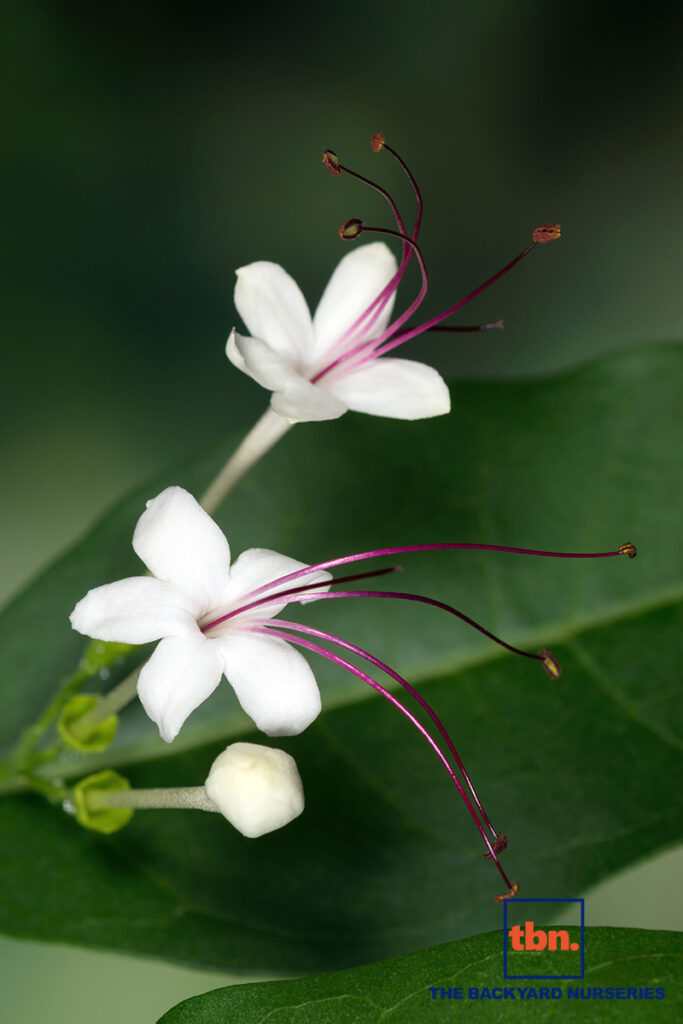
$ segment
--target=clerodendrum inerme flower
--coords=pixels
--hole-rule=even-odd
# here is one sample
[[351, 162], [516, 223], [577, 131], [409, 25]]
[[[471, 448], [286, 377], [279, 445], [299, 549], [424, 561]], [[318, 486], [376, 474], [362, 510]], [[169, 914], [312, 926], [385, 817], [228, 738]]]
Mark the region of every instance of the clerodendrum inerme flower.
[[[235, 366], [272, 392], [271, 408], [290, 422], [336, 419], [349, 409], [381, 416], [412, 420], [446, 414], [450, 409], [450, 396], [445, 382], [433, 367], [410, 360], [391, 358], [386, 354], [412, 338], [429, 330], [482, 330], [502, 326], [502, 321], [470, 327], [441, 327], [437, 326], [514, 266], [538, 244], [559, 237], [559, 225], [544, 225], [535, 230], [532, 243], [504, 268], [448, 310], [416, 327], [405, 326], [427, 295], [428, 280], [424, 260], [417, 243], [422, 217], [422, 199], [414, 178], [398, 154], [376, 132], [371, 145], [376, 152], [387, 148], [405, 171], [415, 191], [418, 207], [414, 229], [409, 237], [395, 202], [386, 190], [348, 168], [329, 150], [324, 153], [324, 162], [333, 175], [347, 173], [376, 189], [388, 201], [396, 222], [397, 231], [368, 226], [355, 217], [345, 222], [340, 231], [341, 238], [350, 242], [366, 231], [392, 236], [403, 242], [400, 266], [384, 242], [371, 243], [346, 255], [336, 267], [313, 317], [298, 286], [279, 264], [261, 260], [238, 269], [234, 304], [252, 336], [242, 336], [233, 329], [225, 351]], [[404, 312], [392, 320], [396, 291], [413, 256], [417, 258], [422, 278], [419, 294]]]
[[[263, 549], [246, 550], [231, 568], [228, 544], [219, 528], [188, 492], [172, 486], [150, 501], [135, 530], [133, 547], [154, 575], [123, 580], [91, 590], [73, 611], [71, 621], [76, 630], [98, 639], [136, 644], [161, 639], [158, 647], [139, 675], [138, 692], [147, 713], [158, 724], [163, 739], [172, 740], [189, 714], [213, 692], [224, 671], [243, 707], [261, 729], [271, 735], [301, 732], [320, 711], [320, 696], [311, 669], [293, 645], [328, 660], [362, 680], [397, 708], [430, 745], [462, 798], [507, 888], [504, 898], [517, 891], [497, 858], [507, 845], [506, 837], [492, 826], [448, 731], [423, 696], [403, 677], [370, 652], [334, 634], [301, 623], [275, 618], [288, 603], [357, 598], [379, 598], [425, 603], [457, 616], [509, 651], [539, 661], [552, 680], [560, 677], [560, 665], [546, 649], [533, 654], [510, 645], [449, 604], [415, 593], [348, 589], [332, 591], [329, 586], [397, 571], [396, 566], [332, 578], [328, 570], [389, 555], [440, 550], [473, 549], [565, 558], [587, 558], [637, 554], [633, 544], [622, 544], [616, 551], [573, 554], [492, 545], [449, 542], [375, 549], [309, 565]], [[397, 696], [362, 669], [329, 647], [348, 652], [384, 673], [412, 697], [437, 730], [444, 747]]]
[[[315, 678], [306, 660], [279, 636], [257, 632], [295, 596], [263, 608], [237, 613], [254, 589], [307, 566], [295, 560], [266, 549], [248, 549], [231, 565], [230, 548], [222, 531], [188, 492], [171, 486], [149, 502], [135, 529], [133, 547], [152, 575], [125, 579], [93, 589], [76, 606], [70, 618], [75, 630], [100, 640], [137, 644], [161, 640], [141, 672], [137, 691], [148, 716], [158, 725], [163, 740], [172, 741], [191, 712], [210, 696], [225, 672], [245, 712], [268, 735], [295, 734], [305, 729], [320, 711], [320, 697]], [[328, 573], [315, 573], [310, 582], [328, 579]], [[212, 627], [212, 621], [223, 614], [229, 617]]]

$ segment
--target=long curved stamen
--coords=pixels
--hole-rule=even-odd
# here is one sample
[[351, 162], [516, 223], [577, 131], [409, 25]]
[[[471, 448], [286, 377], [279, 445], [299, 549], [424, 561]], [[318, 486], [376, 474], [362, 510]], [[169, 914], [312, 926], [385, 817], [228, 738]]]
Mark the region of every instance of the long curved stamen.
[[[200, 630], [205, 633], [214, 627], [247, 610], [265, 604], [279, 601], [283, 597], [295, 595], [334, 584], [352, 582], [358, 580], [371, 578], [403, 571], [401, 566], [391, 566], [386, 568], [319, 581], [278, 592], [249, 604], [244, 605], [218, 618], [200, 626]], [[253, 591], [244, 595], [246, 599], [257, 592]]]
[[[546, 651], [537, 653], [525, 651], [510, 644], [500, 638], [473, 619], [457, 609], [439, 600], [416, 594], [403, 592], [365, 591], [338, 591], [312, 595], [303, 593], [300, 599], [302, 603], [312, 600], [331, 598], [385, 598], [412, 601], [427, 604], [448, 612], [467, 624], [500, 646], [512, 653], [541, 662], [545, 667], [549, 658], [554, 661], [553, 655]], [[559, 666], [558, 671], [552, 674], [560, 675]]]
[[408, 179], [414, 191], [417, 203], [417, 211], [416, 220], [412, 236], [413, 240], [417, 240], [421, 224], [423, 212], [423, 203], [421, 193], [416, 180], [405, 161], [401, 157], [386, 141], [381, 132], [376, 132], [371, 139], [371, 146], [373, 151], [377, 153], [384, 149], [388, 151], [399, 165]]
[[[321, 656], [345, 669], [365, 682], [382, 695], [400, 711], [422, 735], [442, 762], [457, 789], [477, 827], [490, 855], [506, 885], [511, 889], [511, 883], [500, 863], [495, 847], [491, 842], [469, 798], [455, 772], [440, 747], [419, 720], [389, 691], [366, 673], [343, 658], [308, 640], [290, 635], [288, 641]], [[253, 631], [262, 635], [270, 635], [270, 628], [254, 629]]]
[[343, 577], [333, 581], [322, 581], [292, 588], [270, 594], [243, 605], [200, 627], [202, 631], [206, 632], [228, 620], [255, 608], [281, 603], [283, 597], [293, 597], [301, 603], [334, 598], [385, 598], [411, 601], [428, 604], [446, 611], [472, 627], [508, 651], [531, 659], [540, 661], [547, 674], [552, 678], [559, 678], [562, 670], [552, 653], [544, 649], [536, 653], [525, 651], [514, 646], [501, 639], [469, 616], [448, 604], [422, 595], [404, 592], [360, 591], [342, 591], [319, 593], [309, 593], [333, 582], [349, 582], [354, 577]]
[[477, 793], [461, 758], [445, 727], [425, 698], [409, 683], [393, 669], [375, 656], [356, 645], [325, 631], [301, 624], [282, 620], [273, 620], [268, 628], [276, 627], [304, 633], [334, 644], [348, 650], [371, 663], [399, 683], [423, 708], [438, 728], [458, 766], [484, 822], [488, 827], [494, 839], [497, 839], [499, 834], [492, 824], [482, 805]]
[[[401, 264], [389, 282], [362, 313], [337, 340], [327, 353], [329, 358], [341, 349], [362, 330], [367, 334], [372, 328], [391, 296], [395, 292], [409, 262], [412, 257], [412, 250], [404, 242]], [[344, 172], [359, 180], [379, 193], [389, 205], [401, 236], [405, 236], [406, 232], [404, 223], [400, 215], [397, 205], [388, 191], [375, 182], [343, 165], [331, 150], [326, 150], [323, 156], [323, 162], [334, 175], [340, 175]], [[314, 384], [323, 372], [328, 372], [326, 367], [320, 374], [311, 379]]]
[[[462, 299], [443, 313], [416, 327], [409, 330], [387, 342], [380, 347], [375, 349], [374, 356], [378, 357], [390, 351], [394, 348], [433, 328], [462, 308], [507, 273], [539, 244], [542, 244], [542, 239], [535, 237], [540, 229], [536, 229], [534, 233], [534, 240], [521, 252], [495, 274], [469, 293]], [[554, 237], [560, 237], [558, 232]]]
[[398, 546], [376, 549], [328, 560], [314, 564], [304, 569], [294, 571], [254, 589], [248, 596], [252, 598], [264, 593], [273, 587], [288, 583], [317, 571], [332, 569], [339, 566], [379, 557], [403, 554], [445, 550], [472, 550], [510, 553], [544, 557], [578, 559], [612, 557], [626, 555], [632, 559], [637, 553], [635, 546], [630, 543], [622, 544], [614, 551], [581, 553], [531, 549], [513, 546], [458, 542], [442, 542], [433, 544]]
[[415, 241], [396, 231], [372, 226], [367, 226], [359, 222], [359, 229], [354, 237], [363, 232], [369, 232], [387, 235], [401, 239], [405, 245], [409, 246], [414, 253], [419, 265], [421, 277], [421, 285], [417, 296], [404, 312], [376, 338], [362, 341], [339, 356], [311, 379], [314, 384], [328, 373], [343, 363], [350, 369], [354, 369], [373, 358], [375, 349], [402, 327], [419, 307], [423, 301], [428, 289], [428, 276], [423, 256], [419, 247]]

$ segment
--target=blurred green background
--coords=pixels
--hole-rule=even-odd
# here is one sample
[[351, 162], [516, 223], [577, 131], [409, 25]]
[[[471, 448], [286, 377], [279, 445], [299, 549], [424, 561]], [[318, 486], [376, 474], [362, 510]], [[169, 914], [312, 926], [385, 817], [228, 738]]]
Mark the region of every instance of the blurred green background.
[[[434, 362], [447, 376], [536, 375], [637, 343], [680, 337], [683, 320], [681, 202], [682, 6], [678, 0], [634, 6], [594, 0], [549, 4], [540, 0], [423, 0], [418, 6], [379, 2], [195, 5], [125, 2], [107, 5], [24, 0], [3, 5], [3, 265], [0, 283], [5, 321], [0, 411], [4, 444], [0, 453], [4, 500], [0, 509], [1, 597], [8, 597], [125, 489], [152, 472], [253, 421], [265, 405], [265, 393], [226, 363], [223, 343], [236, 318], [231, 300], [235, 268], [256, 258], [280, 261], [299, 282], [313, 305], [343, 248], [335, 229], [350, 215], [390, 225], [382, 201], [348, 178], [332, 179], [320, 165], [321, 150], [330, 145], [353, 168], [382, 180], [408, 207], [412, 197], [388, 155], [373, 156], [367, 139], [378, 127], [411, 164], [427, 201], [422, 242], [432, 281], [425, 311], [438, 312], [485, 279], [525, 245], [538, 222], [562, 221], [563, 240], [538, 252], [474, 304], [460, 322], [505, 318], [506, 332], [420, 338], [406, 354]], [[10, 1019], [72, 1021], [150, 1021], [181, 997], [218, 985], [217, 977], [118, 958], [1, 940]], [[590, 923], [678, 927], [681, 919], [671, 901], [681, 857], [669, 854], [590, 899]], [[110, 990], [120, 999], [110, 1012], [97, 1001]]]

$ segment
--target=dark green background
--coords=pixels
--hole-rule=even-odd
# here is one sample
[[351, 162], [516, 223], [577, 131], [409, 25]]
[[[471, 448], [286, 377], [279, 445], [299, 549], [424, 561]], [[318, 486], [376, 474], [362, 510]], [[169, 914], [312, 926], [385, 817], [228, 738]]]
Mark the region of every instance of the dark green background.
[[[352, 181], [332, 179], [319, 164], [321, 149], [332, 145], [351, 166], [380, 177], [409, 205], [411, 196], [387, 156], [374, 157], [366, 140], [380, 127], [418, 175], [426, 201], [423, 246], [433, 285], [424, 310], [436, 312], [476, 285], [520, 250], [539, 221], [563, 221], [563, 240], [539, 252], [475, 304], [465, 319], [506, 318], [505, 333], [418, 339], [406, 353], [432, 361], [449, 376], [538, 373], [636, 343], [679, 337], [682, 323], [681, 266], [681, 3], [478, 1], [224, 4], [217, 8], [157, 3], [86, 4], [25, 0], [3, 5], [3, 228], [1, 302], [5, 315], [0, 401], [2, 502], [0, 540], [3, 594], [8, 594], [129, 484], [253, 419], [265, 405], [265, 393], [227, 364], [222, 345], [235, 319], [232, 291], [235, 267], [261, 257], [283, 263], [314, 303], [343, 248], [335, 228], [351, 215], [390, 224], [380, 201]], [[160, 995], [154, 1005], [160, 1013], [173, 1000]], [[406, 301], [417, 284], [405, 284]]]

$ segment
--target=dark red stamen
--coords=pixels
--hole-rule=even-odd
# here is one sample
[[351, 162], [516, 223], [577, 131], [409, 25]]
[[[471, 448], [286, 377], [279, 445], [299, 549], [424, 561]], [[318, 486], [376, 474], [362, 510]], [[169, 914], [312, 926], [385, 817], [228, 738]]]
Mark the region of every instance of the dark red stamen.
[[[488, 630], [473, 619], [457, 609], [443, 602], [421, 595], [403, 592], [361, 591], [338, 591], [313, 595], [313, 599], [357, 598], [361, 597], [405, 600], [428, 604], [448, 612], [467, 624], [500, 646], [512, 653], [541, 662], [544, 668], [548, 673], [547, 662], [551, 659], [557, 667], [557, 674], [554, 678], [561, 674], [558, 662], [550, 652], [536, 653], [522, 650], [506, 642]], [[308, 598], [304, 594], [300, 600], [304, 601]], [[266, 600], [275, 600], [275, 596]], [[246, 606], [244, 610], [251, 606]]]
[[429, 332], [472, 332], [485, 331], [495, 329], [504, 329], [504, 321], [500, 319], [494, 322], [490, 322], [477, 325], [457, 325], [453, 326], [445, 325], [438, 325], [428, 329]]

